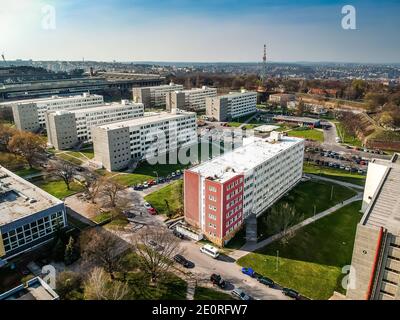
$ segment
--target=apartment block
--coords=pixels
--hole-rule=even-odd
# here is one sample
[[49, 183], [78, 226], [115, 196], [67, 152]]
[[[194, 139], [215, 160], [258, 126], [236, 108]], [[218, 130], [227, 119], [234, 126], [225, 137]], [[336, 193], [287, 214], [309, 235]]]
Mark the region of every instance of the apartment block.
[[133, 96], [133, 101], [139, 103], [143, 103], [145, 108], [166, 108], [166, 97], [167, 93], [179, 90], [183, 90], [183, 85], [171, 83], [167, 85], [154, 86], [148, 87], [132, 88]]
[[123, 169], [127, 167], [132, 163], [139, 161], [146, 158], [150, 158], [176, 150], [182, 146], [197, 143], [197, 135], [196, 114], [189, 112], [175, 112], [173, 113], [161, 113], [140, 118], [94, 127], [92, 130], [92, 136], [95, 156], [94, 160], [110, 171]]
[[217, 96], [217, 89], [205, 86], [199, 88], [195, 88], [188, 90], [175, 91], [167, 93], [166, 98], [166, 109], [169, 110], [176, 108], [178, 109], [192, 111], [200, 111], [206, 109], [206, 98], [211, 98]]
[[85, 94], [65, 97], [59, 96], [54, 96], [47, 98], [14, 101], [7, 103], [3, 103], [3, 105], [7, 105], [12, 107], [13, 115], [16, 127], [20, 130], [35, 132], [41, 128], [45, 128], [45, 114], [47, 111], [68, 110], [93, 107], [104, 105], [103, 96], [85, 93]]
[[53, 238], [55, 231], [59, 228], [67, 227], [67, 221], [64, 203], [41, 189], [6, 169], [0, 166], [0, 261], [12, 257], [29, 250]]
[[271, 94], [269, 97], [269, 102], [271, 103], [275, 103], [281, 106], [287, 106], [289, 102], [295, 101], [296, 98], [294, 94], [280, 93], [276, 93], [278, 94]]
[[304, 146], [304, 139], [284, 137], [279, 132], [272, 132], [270, 136], [266, 139], [254, 137], [244, 139], [243, 146], [225, 154], [185, 171], [184, 176], [184, 201], [185, 221], [203, 233], [206, 238], [220, 246], [225, 245], [242, 226], [245, 219], [251, 215], [259, 216], [263, 213], [281, 197], [298, 183], [302, 177]]
[[400, 300], [400, 154], [395, 154], [391, 160], [375, 159], [369, 163], [365, 188], [363, 198], [362, 210], [364, 214], [357, 228], [349, 279], [349, 286], [347, 290], [347, 298], [354, 300]]
[[211, 118], [213, 118], [218, 121], [229, 121], [233, 119], [248, 115], [256, 112], [257, 94], [256, 92], [249, 92], [243, 91], [241, 92], [237, 92], [206, 99], [206, 115]]
[[122, 100], [121, 103], [114, 103], [101, 106], [74, 110], [49, 111], [45, 114], [48, 139], [48, 143], [56, 149], [62, 150], [71, 148], [79, 143], [92, 141], [92, 136], [91, 129], [95, 126], [141, 117], [144, 115], [144, 108], [142, 103], [132, 103], [127, 100]]

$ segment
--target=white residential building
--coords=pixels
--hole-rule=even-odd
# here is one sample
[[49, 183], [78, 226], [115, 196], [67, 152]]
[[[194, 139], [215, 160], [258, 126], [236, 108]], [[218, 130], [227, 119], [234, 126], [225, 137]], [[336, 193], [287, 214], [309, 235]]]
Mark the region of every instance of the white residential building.
[[244, 145], [228, 153], [185, 171], [184, 178], [184, 206], [186, 222], [199, 229], [209, 239], [219, 245], [224, 245], [230, 240], [242, 225], [244, 220], [252, 214], [257, 216], [263, 213], [283, 195], [296, 185], [302, 177], [304, 149], [304, 139], [283, 136], [279, 132], [272, 132], [270, 137], [265, 139], [253, 137], [244, 140]]
[[175, 108], [183, 110], [195, 111], [206, 110], [206, 98], [211, 98], [217, 96], [217, 89], [205, 86], [199, 88], [195, 88], [188, 90], [175, 91], [167, 93], [166, 98], [166, 107], [168, 111]]
[[183, 85], [175, 84], [171, 82], [170, 84], [157, 86], [148, 87], [132, 88], [133, 94], [133, 102], [143, 103], [145, 108], [166, 108], [166, 97], [167, 93], [179, 90], [183, 90]]
[[244, 91], [240, 92], [236, 92], [212, 98], [206, 98], [206, 114], [208, 117], [216, 119], [218, 121], [226, 121], [248, 115], [256, 112], [257, 94], [256, 92], [251, 92]]
[[197, 135], [196, 114], [189, 112], [168, 113], [164, 112], [159, 114], [95, 127], [92, 130], [92, 137], [95, 155], [94, 160], [110, 171], [123, 169], [127, 167], [133, 162], [139, 161], [145, 158], [153, 158], [177, 149], [184, 145], [188, 145], [197, 143]]
[[85, 94], [63, 97], [65, 96], [54, 96], [47, 98], [14, 101], [7, 103], [3, 103], [3, 105], [8, 105], [12, 107], [13, 115], [16, 126], [19, 130], [29, 131], [33, 132], [45, 127], [45, 114], [47, 111], [68, 110], [93, 107], [104, 105], [103, 96], [84, 93]]
[[91, 131], [92, 127], [108, 123], [126, 120], [144, 116], [144, 108], [142, 103], [132, 103], [127, 100], [122, 100], [121, 103], [117, 103], [107, 104], [102, 106], [75, 110], [48, 111], [46, 114], [46, 124], [48, 136], [48, 144], [59, 150], [68, 149], [80, 142], [92, 142]]

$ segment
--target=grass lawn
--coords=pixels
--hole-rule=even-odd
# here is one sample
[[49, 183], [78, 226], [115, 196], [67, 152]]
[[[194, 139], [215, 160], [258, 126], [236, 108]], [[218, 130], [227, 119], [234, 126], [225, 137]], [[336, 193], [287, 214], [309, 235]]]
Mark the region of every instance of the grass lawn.
[[42, 171], [40, 169], [32, 168], [27, 167], [29, 168], [19, 169], [21, 170], [16, 170], [14, 173], [22, 177], [24, 177], [30, 175], [36, 174], [41, 172]]
[[73, 164], [78, 165], [82, 165], [83, 162], [84, 161], [79, 158], [75, 157], [74, 155], [70, 155], [70, 154], [66, 152], [61, 152], [63, 153], [56, 153], [56, 157], [60, 158]]
[[139, 174], [131, 173], [119, 173], [121, 174], [117, 174], [113, 177], [113, 181], [114, 180], [125, 186], [132, 186], [150, 180], [154, 179], [154, 177], [152, 176]]
[[111, 213], [109, 212], [104, 212], [97, 214], [95, 217], [91, 218], [91, 220], [99, 224], [100, 224], [106, 221], [111, 219]]
[[319, 175], [323, 177], [329, 178], [358, 185], [363, 186], [365, 185], [366, 175], [361, 175], [357, 173], [353, 173], [343, 170], [333, 168], [318, 166], [317, 165], [304, 163], [304, 167], [303, 169], [304, 173], [307, 173]]
[[169, 273], [166, 278], [161, 280], [155, 285], [150, 285], [150, 281], [148, 275], [143, 272], [133, 272], [127, 274], [126, 279], [128, 283], [129, 287], [129, 294], [128, 299], [133, 300], [186, 300], [187, 283], [183, 280], [175, 275]]
[[83, 190], [83, 187], [79, 184], [75, 182], [72, 182], [70, 186], [70, 190], [67, 190], [65, 183], [61, 180], [52, 181], [48, 180], [39, 180], [41, 181], [37, 181], [33, 182], [35, 185], [47, 192], [60, 199], [62, 199], [68, 196], [81, 191]]
[[335, 124], [338, 136], [341, 138], [342, 142], [343, 143], [358, 147], [362, 147], [362, 142], [356, 137], [348, 134], [345, 129], [341, 122], [335, 122]]
[[[236, 262], [242, 266], [252, 267], [258, 273], [271, 278], [280, 285], [292, 288], [311, 299], [329, 299], [334, 291], [345, 292], [341, 285], [343, 275], [341, 271], [342, 267], [351, 263], [356, 227], [362, 216], [359, 212], [361, 205], [360, 201], [349, 205], [326, 217], [298, 231], [296, 235], [285, 245], [278, 241], [271, 244], [255, 252], [241, 258]], [[279, 251], [278, 270], [277, 269], [277, 251]]]
[[[315, 207], [315, 212], [318, 213], [323, 211], [357, 194], [355, 191], [337, 184], [322, 181], [312, 180], [309, 181], [301, 182], [294, 188], [290, 191], [288, 195], [280, 199], [276, 205], [280, 202], [286, 202], [295, 207], [297, 213], [302, 213], [304, 220], [314, 215], [314, 205]], [[262, 239], [266, 238], [272, 235], [268, 231], [267, 219], [268, 211], [257, 218], [257, 222], [258, 236]], [[331, 198], [332, 186], [333, 190], [332, 199]]]
[[163, 214], [168, 215], [168, 209], [166, 204], [166, 200], [167, 200], [171, 212], [176, 212], [176, 210], [183, 208], [183, 180], [178, 180], [144, 197], [144, 199], [148, 202], [157, 210], [159, 214]]
[[209, 288], [197, 286], [195, 290], [194, 299], [195, 300], [234, 300], [232, 296], [230, 294], [215, 290], [211, 288]]
[[315, 129], [310, 129], [308, 130], [292, 130], [288, 132], [288, 136], [304, 138], [304, 139], [308, 139], [317, 141], [322, 142], [324, 141], [324, 136], [322, 131]]

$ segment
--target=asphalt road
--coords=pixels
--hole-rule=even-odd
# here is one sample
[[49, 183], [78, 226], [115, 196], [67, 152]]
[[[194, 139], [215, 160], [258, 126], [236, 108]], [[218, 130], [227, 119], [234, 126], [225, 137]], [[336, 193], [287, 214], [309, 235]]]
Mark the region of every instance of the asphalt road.
[[236, 264], [235, 260], [225, 255], [221, 255], [216, 260], [200, 251], [200, 247], [201, 245], [189, 240], [182, 240], [182, 247], [184, 250], [184, 256], [189, 260], [195, 263], [195, 268], [189, 270], [199, 279], [203, 281], [208, 281], [212, 273], [220, 274], [230, 285], [227, 286], [226, 291], [228, 292], [236, 288], [240, 288], [255, 299], [266, 300], [289, 300], [291, 299], [282, 294], [281, 290], [270, 288], [260, 283], [255, 279], [241, 273], [241, 267]]

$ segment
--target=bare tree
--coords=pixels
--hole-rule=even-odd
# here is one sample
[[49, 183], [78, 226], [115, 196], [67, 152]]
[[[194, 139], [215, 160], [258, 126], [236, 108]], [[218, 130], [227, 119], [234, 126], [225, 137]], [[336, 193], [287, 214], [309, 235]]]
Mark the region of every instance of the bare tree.
[[123, 190], [124, 186], [119, 183], [111, 178], [106, 178], [103, 185], [102, 190], [102, 194], [109, 199], [109, 205], [114, 208], [117, 206], [118, 199], [118, 195], [119, 191]]
[[272, 210], [268, 213], [267, 220], [268, 232], [272, 235], [276, 234], [281, 233], [281, 242], [286, 245], [290, 239], [296, 234], [292, 227], [304, 220], [304, 215], [298, 212], [295, 207], [287, 202], [280, 201], [275, 205], [270, 209]]
[[[164, 229], [152, 229], [146, 228], [139, 233], [133, 240], [134, 249], [139, 259], [139, 265], [143, 271], [150, 275], [151, 282], [156, 283], [161, 278], [167, 274], [173, 264], [173, 257], [177, 254], [182, 253], [180, 246], [179, 240], [166, 230]], [[149, 243], [152, 241], [158, 246], [156, 248]]]
[[69, 163], [65, 161], [61, 160], [56, 160], [58, 161], [53, 161], [50, 165], [49, 170], [53, 175], [62, 179], [66, 185], [67, 189], [70, 190], [70, 185], [73, 180], [75, 171], [75, 167]]
[[97, 266], [101, 267], [110, 275], [111, 279], [115, 278], [114, 273], [119, 270], [122, 254], [126, 248], [125, 243], [115, 235], [101, 228], [95, 228], [87, 231], [81, 236], [81, 255], [85, 263], [89, 266]]
[[99, 177], [90, 175], [88, 174], [89, 175], [85, 175], [85, 179], [84, 188], [85, 192], [93, 204], [95, 204], [97, 198], [100, 193], [103, 186], [105, 182], [103, 177]]
[[128, 285], [124, 282], [118, 281], [113, 281], [102, 268], [97, 267], [93, 269], [84, 285], [84, 293], [85, 299], [92, 300], [122, 300], [126, 299], [129, 291]]

